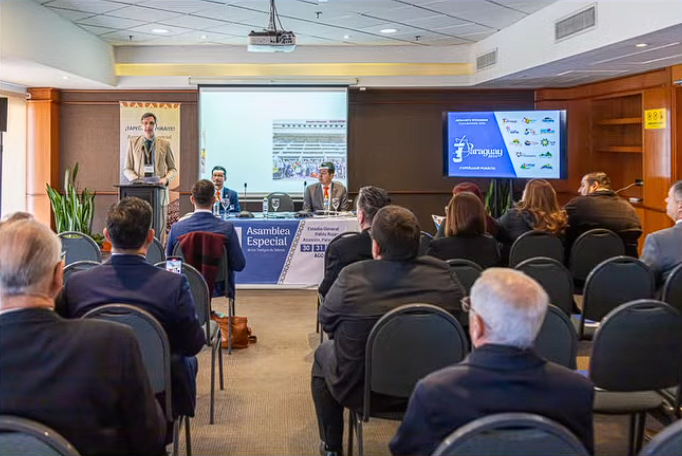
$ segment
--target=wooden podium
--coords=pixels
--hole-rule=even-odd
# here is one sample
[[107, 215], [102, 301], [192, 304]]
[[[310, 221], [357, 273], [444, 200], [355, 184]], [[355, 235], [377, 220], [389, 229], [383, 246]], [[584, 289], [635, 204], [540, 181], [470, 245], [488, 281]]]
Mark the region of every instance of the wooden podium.
[[163, 242], [163, 235], [166, 233], [161, 233], [159, 229], [163, 216], [163, 212], [161, 203], [166, 187], [162, 185], [142, 183], [122, 184], [113, 185], [119, 189], [119, 200], [126, 197], [137, 197], [148, 202], [152, 207], [153, 212], [152, 221], [152, 227], [155, 231], [155, 236], [159, 241]]

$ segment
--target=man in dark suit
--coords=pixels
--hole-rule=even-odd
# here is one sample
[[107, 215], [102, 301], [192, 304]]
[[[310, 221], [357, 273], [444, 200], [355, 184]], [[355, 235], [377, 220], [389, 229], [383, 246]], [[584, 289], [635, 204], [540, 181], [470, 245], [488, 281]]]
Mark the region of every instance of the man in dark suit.
[[368, 186], [360, 189], [357, 199], [357, 218], [362, 232], [355, 236], [341, 238], [329, 245], [325, 253], [325, 274], [318, 291], [324, 297], [344, 267], [357, 261], [372, 259], [370, 230], [373, 219], [378, 210], [390, 203], [390, 199], [386, 191], [376, 187]]
[[137, 341], [130, 327], [94, 320], [64, 320], [53, 312], [54, 298], [62, 288], [63, 262], [60, 258], [61, 247], [59, 239], [48, 227], [33, 220], [8, 221], [0, 230], [0, 320], [0, 413], [19, 416], [45, 424], [60, 433], [82, 454], [98, 454], [119, 455], [142, 454], [157, 455], [164, 454], [165, 420], [151, 388]]
[[472, 288], [470, 300], [464, 300], [465, 310], [469, 310], [469, 331], [474, 349], [468, 357], [458, 364], [433, 373], [420, 381], [413, 391], [405, 417], [390, 445], [392, 455], [430, 455], [450, 433], [473, 420], [496, 413], [519, 412], [539, 414], [558, 422], [573, 432], [592, 455], [593, 451], [593, 385], [590, 380], [564, 367], [547, 361], [532, 350], [533, 343], [544, 321], [548, 303], [547, 293], [536, 282], [521, 272], [510, 269], [492, 268], [484, 271]]
[[675, 224], [673, 227], [667, 228], [650, 234], [646, 237], [641, 257], [640, 259], [650, 267], [654, 271], [659, 287], [663, 284], [673, 269], [677, 266], [682, 263], [682, 181], [677, 181], [670, 188], [666, 201], [666, 211], [668, 216], [672, 219]]
[[[224, 186], [226, 179], [226, 169], [221, 166], [215, 166], [212, 171], [212, 181], [215, 188], [216, 197], [220, 202], [226, 198], [229, 199], [229, 205], [227, 211], [239, 213], [241, 209], [237, 192]], [[221, 204], [220, 209], [220, 215], [224, 214], [225, 210]]]
[[[334, 210], [333, 203], [334, 198], [339, 200], [339, 205], [338, 209], [344, 211], [348, 209], [348, 202], [347, 191], [344, 185], [337, 181], [333, 181], [335, 173], [335, 165], [331, 162], [325, 162], [320, 166], [318, 178], [319, 182], [311, 185], [306, 188], [304, 195], [303, 211], [315, 211]], [[325, 200], [329, 203], [328, 207], [325, 206]]]
[[[580, 235], [586, 231], [597, 228], [606, 228], [621, 236], [626, 244], [626, 254], [637, 257], [637, 238], [641, 233], [642, 225], [632, 205], [613, 191], [611, 185], [610, 179], [604, 172], [594, 172], [585, 175], [582, 179], [579, 190], [580, 196], [574, 198], [567, 203], [565, 207], [568, 217], [568, 228], [566, 234], [566, 242], [568, 249]], [[634, 234], [634, 239], [626, 230], [640, 230], [639, 235]]]
[[199, 180], [193, 187], [190, 199], [195, 209], [194, 213], [188, 218], [174, 224], [171, 228], [168, 238], [166, 250], [167, 256], [171, 256], [180, 236], [188, 233], [201, 231], [214, 233], [223, 235], [225, 247], [227, 251], [229, 270], [228, 297], [235, 298], [235, 283], [234, 272], [243, 270], [246, 264], [237, 233], [232, 223], [220, 219], [214, 216], [211, 211], [214, 199], [213, 184], [207, 180]]
[[[359, 409], [362, 405], [365, 347], [371, 329], [378, 319], [390, 310], [408, 303], [428, 303], [442, 307], [461, 319], [460, 299], [464, 296], [463, 288], [446, 263], [433, 257], [418, 257], [420, 230], [416, 217], [409, 210], [396, 206], [386, 206], [378, 211], [372, 223], [372, 252], [374, 260], [356, 262], [344, 268], [328, 292], [319, 312], [320, 323], [332, 340], [326, 341], [316, 350], [311, 385], [324, 451], [328, 455], [342, 455], [343, 407]], [[379, 409], [404, 409], [406, 403], [396, 398], [384, 397], [372, 402]]]
[[147, 202], [135, 197], [123, 199], [109, 210], [104, 231], [105, 238], [112, 244], [112, 256], [105, 264], [88, 270], [75, 273], [69, 278], [56, 309], [65, 318], [79, 318], [92, 309], [108, 303], [122, 303], [136, 306], [152, 314], [164, 328], [170, 343], [173, 410], [175, 415], [193, 416], [196, 402], [196, 383], [197, 361], [195, 356], [205, 344], [205, 331], [199, 324], [187, 277], [150, 265], [146, 259], [147, 248], [154, 238], [154, 230], [150, 228], [152, 219], [152, 208]]

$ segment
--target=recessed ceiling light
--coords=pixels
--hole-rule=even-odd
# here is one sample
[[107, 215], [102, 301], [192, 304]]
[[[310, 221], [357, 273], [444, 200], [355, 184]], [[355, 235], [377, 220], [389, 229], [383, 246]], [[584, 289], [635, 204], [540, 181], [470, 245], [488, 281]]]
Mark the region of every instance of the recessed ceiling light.
[[168, 29], [164, 29], [157, 28], [153, 29], [152, 28], [151, 32], [157, 34], [166, 34], [170, 32]]
[[395, 33], [399, 30], [398, 29], [392, 28], [384, 28], [386, 29], [381, 29], [380, 32], [386, 34], [390, 34]]
[[648, 44], [644, 43], [643, 43], [636, 44], [636, 47], [640, 47], [640, 48], [648, 46]]
[[206, 34], [202, 35], [201, 36], [200, 38], [204, 40], [207, 39], [208, 39], [208, 35], [204, 35]]
[[345, 39], [349, 39], [352, 37], [349, 35], [344, 35], [343, 38]]
[[67, 80], [69, 80], [69, 76], [62, 76], [62, 79]]

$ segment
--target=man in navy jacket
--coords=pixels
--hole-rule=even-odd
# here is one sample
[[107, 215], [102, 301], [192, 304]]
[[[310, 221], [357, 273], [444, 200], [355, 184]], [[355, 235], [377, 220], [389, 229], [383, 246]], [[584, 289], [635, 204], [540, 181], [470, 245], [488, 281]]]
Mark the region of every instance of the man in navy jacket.
[[[227, 209], [228, 212], [233, 212], [237, 213], [241, 211], [241, 209], [237, 192], [224, 186], [226, 179], [226, 169], [221, 166], [215, 166], [212, 171], [212, 179], [215, 189], [216, 196], [221, 200], [228, 198], [230, 203]], [[221, 204], [220, 209], [220, 215], [224, 214], [225, 210]]]

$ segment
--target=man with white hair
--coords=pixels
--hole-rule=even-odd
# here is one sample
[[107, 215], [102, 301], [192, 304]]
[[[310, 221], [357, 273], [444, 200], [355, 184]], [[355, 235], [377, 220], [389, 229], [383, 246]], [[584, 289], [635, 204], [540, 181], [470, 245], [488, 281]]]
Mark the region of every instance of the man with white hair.
[[122, 325], [93, 320], [64, 320], [53, 311], [54, 299], [62, 288], [63, 264], [60, 241], [48, 227], [36, 221], [28, 219], [6, 222], [0, 230], [0, 398], [0, 413], [19, 416], [40, 422], [58, 431], [82, 454], [108, 454], [113, 455], [146, 454], [155, 455], [164, 454], [165, 421], [152, 391], [143, 363], [139, 346], [131, 329]]
[[473, 420], [496, 413], [519, 412], [532, 413], [544, 416], [565, 426], [575, 434], [589, 452], [593, 454], [593, 385], [590, 380], [566, 368], [543, 359], [531, 348], [544, 321], [548, 303], [548, 296], [538, 283], [521, 272], [511, 269], [491, 268], [484, 271], [472, 288], [470, 298], [463, 299], [463, 307], [469, 311], [469, 331], [474, 349], [470, 355], [459, 364], [437, 371], [418, 382], [412, 394], [404, 420], [390, 444], [391, 454], [408, 455], [431, 454], [451, 432]]

